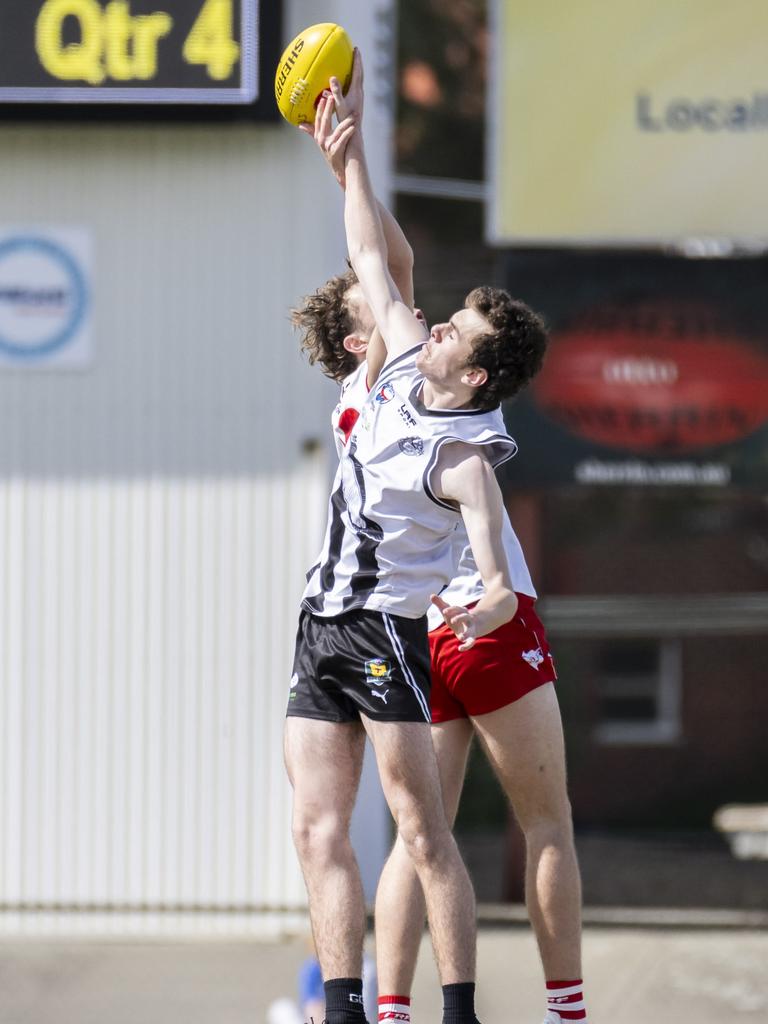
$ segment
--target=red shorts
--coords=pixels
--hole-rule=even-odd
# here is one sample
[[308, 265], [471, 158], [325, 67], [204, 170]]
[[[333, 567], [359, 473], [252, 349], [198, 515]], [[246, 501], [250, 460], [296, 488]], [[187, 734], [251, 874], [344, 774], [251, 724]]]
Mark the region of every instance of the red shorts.
[[518, 594], [518, 608], [514, 618], [491, 633], [479, 638], [469, 650], [460, 653], [458, 639], [448, 625], [442, 625], [429, 633], [431, 661], [431, 683], [430, 701], [433, 724], [487, 714], [516, 701], [537, 687], [556, 680], [556, 672], [543, 625], [535, 611], [535, 600], [529, 596]]

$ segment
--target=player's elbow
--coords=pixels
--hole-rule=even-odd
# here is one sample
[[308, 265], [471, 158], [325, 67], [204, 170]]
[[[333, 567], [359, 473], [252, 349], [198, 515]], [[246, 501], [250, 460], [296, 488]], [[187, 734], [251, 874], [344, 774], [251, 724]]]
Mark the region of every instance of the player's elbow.
[[506, 622], [512, 620], [517, 613], [518, 605], [518, 600], [514, 591], [505, 585], [499, 588], [497, 609], [499, 616]]

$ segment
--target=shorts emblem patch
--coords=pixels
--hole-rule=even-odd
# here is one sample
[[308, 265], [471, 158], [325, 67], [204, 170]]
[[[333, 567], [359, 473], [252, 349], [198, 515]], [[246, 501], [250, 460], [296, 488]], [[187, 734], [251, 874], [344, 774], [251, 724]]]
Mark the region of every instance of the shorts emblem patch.
[[522, 658], [533, 668], [538, 670], [539, 666], [544, 662], [544, 656], [540, 648], [536, 648], [522, 653]]
[[379, 685], [384, 682], [391, 680], [391, 667], [389, 662], [383, 659], [378, 658], [365, 662], [366, 681], [368, 685]]

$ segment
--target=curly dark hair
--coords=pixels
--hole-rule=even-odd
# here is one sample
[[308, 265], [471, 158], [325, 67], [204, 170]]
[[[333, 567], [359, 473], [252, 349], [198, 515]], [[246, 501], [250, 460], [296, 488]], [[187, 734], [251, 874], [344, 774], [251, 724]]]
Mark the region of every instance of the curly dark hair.
[[358, 364], [354, 354], [346, 350], [343, 344], [344, 338], [355, 331], [353, 311], [346, 300], [347, 291], [358, 281], [355, 272], [350, 269], [344, 273], [333, 277], [311, 295], [305, 296], [300, 307], [291, 310], [291, 323], [302, 332], [301, 349], [307, 353], [310, 364], [318, 362], [327, 376], [336, 381], [341, 381], [353, 371]]
[[475, 393], [472, 403], [473, 408], [488, 410], [496, 408], [502, 401], [513, 397], [526, 386], [541, 368], [548, 340], [547, 328], [542, 318], [521, 301], [513, 298], [506, 290], [489, 287], [477, 287], [466, 296], [465, 306], [476, 311], [489, 322], [493, 330], [477, 337], [473, 342], [473, 353], [470, 366], [487, 370], [488, 379]]

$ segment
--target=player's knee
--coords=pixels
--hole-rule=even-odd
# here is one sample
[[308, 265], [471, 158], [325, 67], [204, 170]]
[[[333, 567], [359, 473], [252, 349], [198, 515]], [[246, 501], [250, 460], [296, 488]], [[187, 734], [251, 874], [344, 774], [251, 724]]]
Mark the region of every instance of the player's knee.
[[349, 844], [348, 824], [342, 817], [328, 812], [320, 814], [298, 810], [294, 814], [292, 827], [293, 841], [299, 857], [302, 863], [328, 863], [338, 859]]
[[562, 799], [531, 811], [526, 814], [517, 814], [523, 832], [528, 843], [534, 842], [538, 845], [549, 845], [562, 846], [573, 843], [573, 830], [571, 806], [566, 796]]
[[399, 835], [411, 860], [416, 867], [433, 865], [439, 862], [445, 855], [447, 843], [451, 841], [447, 826], [443, 827], [418, 813], [405, 813], [400, 816], [398, 823]]

